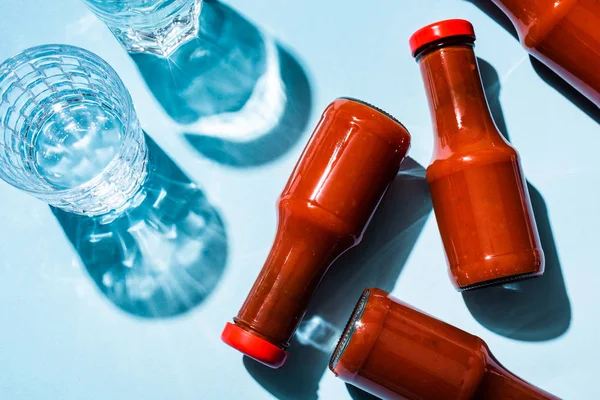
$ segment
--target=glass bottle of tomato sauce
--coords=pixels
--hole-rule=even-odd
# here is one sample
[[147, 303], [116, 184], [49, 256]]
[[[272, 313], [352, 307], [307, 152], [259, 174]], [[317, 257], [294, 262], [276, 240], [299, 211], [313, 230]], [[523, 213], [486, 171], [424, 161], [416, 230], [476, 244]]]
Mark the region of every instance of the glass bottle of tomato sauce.
[[600, 1], [596, 0], [492, 0], [497, 6], [505, 12], [516, 28], [521, 42], [528, 52], [553, 70], [596, 104], [600, 108]]
[[233, 324], [228, 323], [221, 336], [224, 342], [267, 366], [278, 368], [283, 365], [287, 356], [286, 348], [305, 312], [311, 296], [327, 270], [337, 257], [360, 241], [370, 219], [389, 185], [394, 179], [409, 148], [410, 136], [406, 129], [395, 119], [378, 109], [360, 101], [349, 99], [338, 99], [328, 106], [298, 162], [278, 202], [279, 223], [270, 254]]
[[330, 361], [329, 368], [342, 380], [384, 399], [433, 400], [464, 400], [468, 399], [487, 400], [499, 400], [503, 399], [524, 400], [558, 399], [556, 397], [528, 383], [508, 371], [494, 358], [485, 342], [480, 338], [434, 318], [392, 297], [382, 289], [366, 289], [360, 299], [343, 333]]
[[410, 39], [411, 49], [420, 67], [426, 90], [434, 128], [434, 152], [432, 162], [427, 169], [427, 180], [430, 186], [433, 206], [449, 265], [451, 278], [458, 291], [506, 281], [541, 275], [544, 270], [544, 258], [518, 153], [500, 134], [490, 114], [473, 49], [475, 34], [471, 24], [464, 20], [447, 20], [429, 25], [417, 31]]

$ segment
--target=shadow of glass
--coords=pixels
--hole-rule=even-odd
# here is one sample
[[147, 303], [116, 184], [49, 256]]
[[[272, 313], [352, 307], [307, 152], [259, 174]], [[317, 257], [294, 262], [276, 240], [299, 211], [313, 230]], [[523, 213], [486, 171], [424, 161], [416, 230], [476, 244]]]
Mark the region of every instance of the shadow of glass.
[[[534, 70], [547, 84], [555, 89], [597, 123], [600, 123], [600, 108], [596, 105], [543, 63], [531, 56], [530, 61]], [[517, 31], [512, 23], [502, 10], [489, 0], [466, 0], [472, 3], [501, 26], [516, 39], [519, 40]]]
[[388, 291], [392, 290], [415, 244], [432, 209], [428, 186], [425, 177], [425, 169], [410, 157], [402, 163], [401, 171], [389, 188], [370, 224], [361, 243], [340, 257], [327, 273], [318, 288], [292, 342], [286, 364], [280, 370], [273, 370], [245, 356], [244, 364], [249, 373], [267, 390], [279, 399], [316, 399], [319, 383], [327, 367], [331, 353], [357, 301], [366, 287], [378, 287]]
[[[537, 189], [528, 182], [528, 189], [546, 261], [545, 272], [543, 276], [528, 280], [464, 292], [463, 297], [468, 309], [476, 320], [488, 329], [503, 336], [524, 341], [543, 341], [555, 338], [565, 333], [569, 329], [571, 318], [571, 309], [562, 274], [559, 256], [554, 239], [547, 209], [544, 199]], [[478, 58], [482, 79], [492, 114], [500, 132], [508, 139], [506, 124], [499, 99], [500, 83], [496, 70], [483, 59]]]
[[217, 211], [208, 201], [203, 193], [146, 134], [149, 151], [148, 176], [138, 195], [140, 200], [120, 217], [109, 223], [102, 223], [101, 219], [72, 214], [52, 207], [53, 212], [81, 259], [87, 271], [101, 292], [115, 305], [127, 313], [146, 318], [160, 318], [177, 316], [200, 304], [215, 288], [225, 270], [227, 254], [227, 241], [224, 225]]
[[307, 75], [295, 57], [233, 9], [215, 0], [205, 0], [200, 15], [200, 30], [197, 37], [181, 46], [168, 58], [147, 54], [130, 54], [155, 97], [170, 117], [181, 126], [182, 133], [191, 146], [204, 156], [221, 164], [236, 167], [245, 167], [265, 164], [286, 153], [298, 140], [308, 124], [312, 105], [312, 96]]

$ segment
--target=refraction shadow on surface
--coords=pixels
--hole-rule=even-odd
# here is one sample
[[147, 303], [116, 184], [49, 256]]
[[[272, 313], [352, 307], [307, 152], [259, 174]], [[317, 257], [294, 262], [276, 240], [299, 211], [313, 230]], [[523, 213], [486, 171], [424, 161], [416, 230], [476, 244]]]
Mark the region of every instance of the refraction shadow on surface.
[[[320, 380], [325, 372], [334, 346], [364, 288], [376, 287], [391, 291], [423, 228], [432, 208], [424, 167], [408, 157], [403, 163], [399, 174], [389, 188], [373, 218], [360, 244], [340, 257], [327, 273], [317, 290], [291, 344], [288, 360], [280, 370], [272, 370], [244, 356], [244, 364], [249, 373], [267, 390], [279, 399], [316, 399]], [[365, 393], [354, 388], [348, 392], [356, 399], [365, 399]]]
[[[581, 110], [596, 122], [600, 124], [600, 109], [596, 105], [548, 67], [544, 64], [533, 57], [529, 56], [530, 61], [536, 73], [549, 85], [559, 92]], [[501, 26], [517, 40], [519, 40], [517, 31], [508, 17], [490, 0], [466, 0], [472, 3]], [[524, 53], [527, 50], [523, 49]]]
[[200, 304], [216, 287], [226, 267], [227, 243], [225, 228], [217, 210], [210, 204], [201, 189], [186, 176], [164, 152], [146, 135], [146, 141], [149, 151], [148, 176], [141, 189], [141, 202], [110, 223], [101, 224], [100, 219], [67, 213], [57, 208], [52, 210], [75, 249], [89, 274], [100, 291], [115, 305], [124, 311], [139, 317], [156, 318], [177, 316]]
[[181, 132], [192, 147], [204, 156], [221, 164], [236, 167], [247, 167], [265, 164], [285, 154], [298, 140], [304, 132], [309, 120], [312, 106], [312, 96], [308, 78], [303, 68], [292, 54], [230, 7], [216, 1], [208, 0], [203, 3], [200, 18], [200, 31], [196, 37], [183, 45], [167, 58], [146, 54], [130, 54], [155, 97], [169, 116], [180, 125]]
[[[463, 298], [469, 310], [475, 319], [488, 329], [500, 335], [514, 339], [528, 341], [543, 341], [555, 338], [566, 332], [570, 325], [571, 317], [571, 308], [562, 274], [560, 262], [545, 201], [537, 189], [528, 182], [528, 189], [545, 257], [545, 272], [543, 276], [534, 278], [528, 280], [463, 292]], [[483, 59], [477, 58], [489, 105], [495, 121], [501, 133], [508, 139], [506, 125], [499, 100], [500, 84], [497, 73], [493, 67]]]

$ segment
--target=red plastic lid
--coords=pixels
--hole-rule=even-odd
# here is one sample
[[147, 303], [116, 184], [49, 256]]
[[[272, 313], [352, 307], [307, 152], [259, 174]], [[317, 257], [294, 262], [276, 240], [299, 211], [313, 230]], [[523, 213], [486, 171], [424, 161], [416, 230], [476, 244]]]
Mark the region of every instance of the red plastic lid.
[[221, 335], [221, 339], [227, 344], [232, 347], [250, 357], [272, 368], [277, 369], [284, 365], [288, 355], [286, 351], [259, 337], [231, 323], [228, 322]]
[[475, 38], [474, 28], [470, 22], [462, 19], [451, 19], [433, 23], [418, 30], [410, 37], [409, 42], [410, 48], [413, 56], [415, 56], [416, 51], [423, 46], [438, 40], [449, 37], [466, 35]]

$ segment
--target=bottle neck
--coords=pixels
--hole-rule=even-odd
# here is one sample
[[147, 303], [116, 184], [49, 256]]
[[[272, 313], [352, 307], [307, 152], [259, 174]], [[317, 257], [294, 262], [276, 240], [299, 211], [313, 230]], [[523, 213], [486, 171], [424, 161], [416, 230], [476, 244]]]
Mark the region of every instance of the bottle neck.
[[341, 235], [311, 220], [310, 216], [302, 215], [302, 209], [287, 205], [280, 208], [280, 215], [276, 237], [268, 257], [251, 291], [237, 316], [234, 320], [236, 324], [260, 336], [279, 347], [283, 348], [287, 347], [308, 306], [309, 301], [322, 278], [333, 261], [357, 242], [349, 235]]
[[513, 399], [524, 400], [558, 400], [558, 398], [524, 381], [504, 368], [494, 357], [490, 355], [484, 377], [474, 397], [475, 400]]
[[447, 43], [439, 43], [422, 50], [417, 56], [427, 95], [435, 134], [435, 152], [438, 158], [442, 158], [462, 149], [466, 146], [477, 144], [486, 139], [494, 141], [501, 139], [490, 113], [483, 88], [476, 58], [473, 49], [473, 38], [449, 38]]

